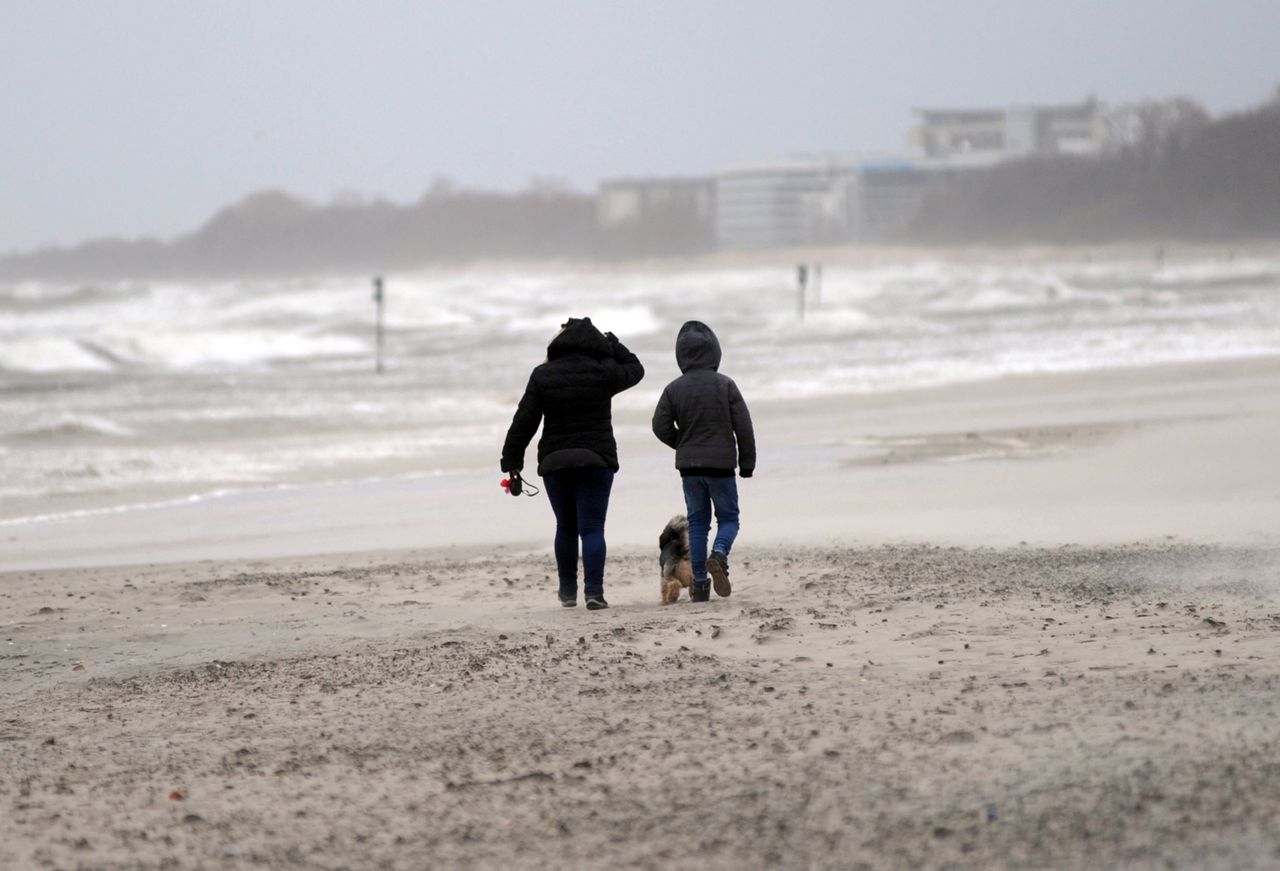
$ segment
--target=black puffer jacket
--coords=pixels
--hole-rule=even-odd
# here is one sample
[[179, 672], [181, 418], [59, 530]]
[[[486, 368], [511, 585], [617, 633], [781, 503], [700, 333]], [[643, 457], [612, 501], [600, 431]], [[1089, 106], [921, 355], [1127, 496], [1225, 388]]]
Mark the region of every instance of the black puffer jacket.
[[538, 445], [538, 474], [579, 466], [602, 466], [617, 471], [619, 466], [611, 418], [611, 400], [614, 395], [639, 383], [645, 371], [639, 360], [611, 334], [602, 334], [588, 318], [571, 319], [548, 346], [547, 361], [533, 370], [506, 437], [501, 458], [502, 471], [523, 470], [525, 450], [544, 418], [543, 433]]
[[676, 343], [676, 360], [683, 374], [664, 389], [652, 418], [652, 429], [659, 439], [676, 450], [675, 466], [679, 469], [699, 468], [731, 471], [737, 466], [744, 477], [751, 477], [756, 465], [756, 448], [752, 423], [747, 405], [734, 381], [717, 371], [722, 355], [718, 339], [710, 327], [698, 321], [688, 321], [679, 330]]

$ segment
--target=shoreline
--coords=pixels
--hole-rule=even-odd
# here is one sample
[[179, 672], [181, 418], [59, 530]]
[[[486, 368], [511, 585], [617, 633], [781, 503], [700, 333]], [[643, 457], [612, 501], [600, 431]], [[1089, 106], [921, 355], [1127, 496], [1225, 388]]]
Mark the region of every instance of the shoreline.
[[[910, 541], [989, 545], [1154, 540], [1169, 536], [1190, 541], [1260, 541], [1280, 530], [1280, 476], [1269, 445], [1280, 441], [1280, 356], [1055, 375], [1034, 375], [841, 399], [761, 403], [753, 408], [762, 450], [761, 473], [742, 484], [747, 541], [815, 543]], [[542, 499], [504, 499], [497, 487], [496, 446], [472, 448], [448, 475], [412, 471], [337, 483], [300, 483], [200, 499], [0, 525], [0, 565], [8, 569], [185, 561], [200, 558], [248, 558], [523, 541], [549, 544], [553, 520]], [[681, 505], [670, 455], [650, 437], [645, 415], [622, 410], [614, 415], [623, 465], [610, 512], [609, 542], [626, 547], [646, 544]]]
[[[1248, 353], [1240, 356], [1114, 366], [1084, 367], [1078, 369], [1012, 373], [1004, 375], [888, 389], [807, 395], [799, 397], [756, 399], [751, 404], [773, 414], [824, 414], [824, 407], [871, 409], [898, 404], [922, 404], [939, 398], [987, 400], [995, 392], [1006, 392], [1011, 398], [1045, 390], [1068, 389], [1114, 378], [1139, 383], [1177, 378], [1197, 381], [1224, 373], [1233, 378], [1272, 373], [1280, 362], [1280, 354]], [[452, 470], [440, 468], [420, 469], [409, 458], [399, 458], [370, 469], [368, 473], [329, 478], [303, 477], [261, 485], [216, 486], [207, 490], [138, 501], [93, 505], [89, 507], [0, 517], [0, 526], [64, 519], [84, 515], [160, 507], [261, 491], [369, 483], [385, 478], [403, 479], [447, 475]], [[614, 410], [615, 420], [634, 425], [644, 415], [625, 406]], [[479, 451], [464, 451], [466, 462], [473, 462]], [[34, 502], [49, 501], [46, 497], [22, 497]]]

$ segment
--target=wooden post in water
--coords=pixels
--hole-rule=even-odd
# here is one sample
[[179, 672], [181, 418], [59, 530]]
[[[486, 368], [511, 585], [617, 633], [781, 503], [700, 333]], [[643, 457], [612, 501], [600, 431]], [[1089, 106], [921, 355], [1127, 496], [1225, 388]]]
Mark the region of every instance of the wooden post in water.
[[384, 284], [381, 275], [373, 278], [373, 299], [376, 305], [376, 358], [375, 371], [381, 374], [384, 370], [383, 357], [384, 335]]

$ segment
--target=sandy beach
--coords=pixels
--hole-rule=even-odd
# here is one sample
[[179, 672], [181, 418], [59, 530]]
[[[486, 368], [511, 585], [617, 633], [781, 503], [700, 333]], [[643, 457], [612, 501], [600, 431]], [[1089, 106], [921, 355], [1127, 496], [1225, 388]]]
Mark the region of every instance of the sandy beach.
[[607, 612], [555, 607], [548, 506], [500, 496], [494, 473], [273, 490], [196, 503], [3, 527], [1, 574], [0, 866], [18, 868], [456, 867], [707, 868], [1268, 868], [1280, 863], [1277, 701], [1280, 643], [1280, 360], [1264, 359], [1020, 378], [843, 400], [762, 404], [756, 411], [761, 449], [759, 477], [743, 484], [744, 533], [734, 554], [732, 598], [659, 607], [655, 535], [679, 505], [674, 473], [637, 415], [618, 415], [622, 468], [611, 509]]
[[9, 871], [1280, 871], [1280, 0], [1068, 2], [304, 2], [0, 2], [0, 864]]

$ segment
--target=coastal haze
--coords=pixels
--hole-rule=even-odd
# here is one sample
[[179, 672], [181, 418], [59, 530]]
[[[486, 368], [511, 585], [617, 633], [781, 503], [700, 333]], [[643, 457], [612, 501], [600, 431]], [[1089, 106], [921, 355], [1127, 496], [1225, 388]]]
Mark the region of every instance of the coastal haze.
[[1191, 1], [928, 3], [739, 2], [730, 9], [699, 3], [492, 2], [458, 9], [453, 4], [388, 2], [359, 7], [333, 2], [170, 4], [132, 0], [101, 7], [13, 0], [0, 11], [0, 104], [3, 108], [0, 255], [106, 237], [169, 239], [194, 230], [222, 207], [263, 189], [279, 189], [313, 202], [376, 199], [412, 204], [443, 177], [460, 187], [513, 191], [556, 178], [589, 193], [602, 178], [700, 175], [733, 164], [818, 152], [895, 152], [902, 147], [915, 109], [1071, 103], [1092, 94], [1115, 105], [1180, 96], [1200, 101], [1214, 116], [1246, 110], [1268, 100], [1280, 78], [1272, 37], [1280, 28], [1280, 9], [1266, 0], [1239, 0], [1219, 11]]
[[[0, 11], [1, 158], [0, 289], [0, 867], [1267, 868], [1280, 861], [1274, 730], [1280, 676], [1280, 188], [1280, 8], [1270, 3], [1025, 3], [683, 4], [114, 4], [111, 10], [19, 2]], [[554, 599], [553, 519], [545, 496], [510, 498], [499, 488], [501, 443], [529, 374], [566, 317], [587, 315], [638, 353], [647, 375], [612, 403], [621, 464], [608, 514], [607, 611], [563, 610]], [[756, 475], [739, 482], [743, 512], [729, 599], [659, 605], [657, 533], [684, 505], [671, 453], [649, 431], [657, 395], [675, 376], [674, 335], [691, 318], [712, 324], [753, 415], [760, 454]]]

